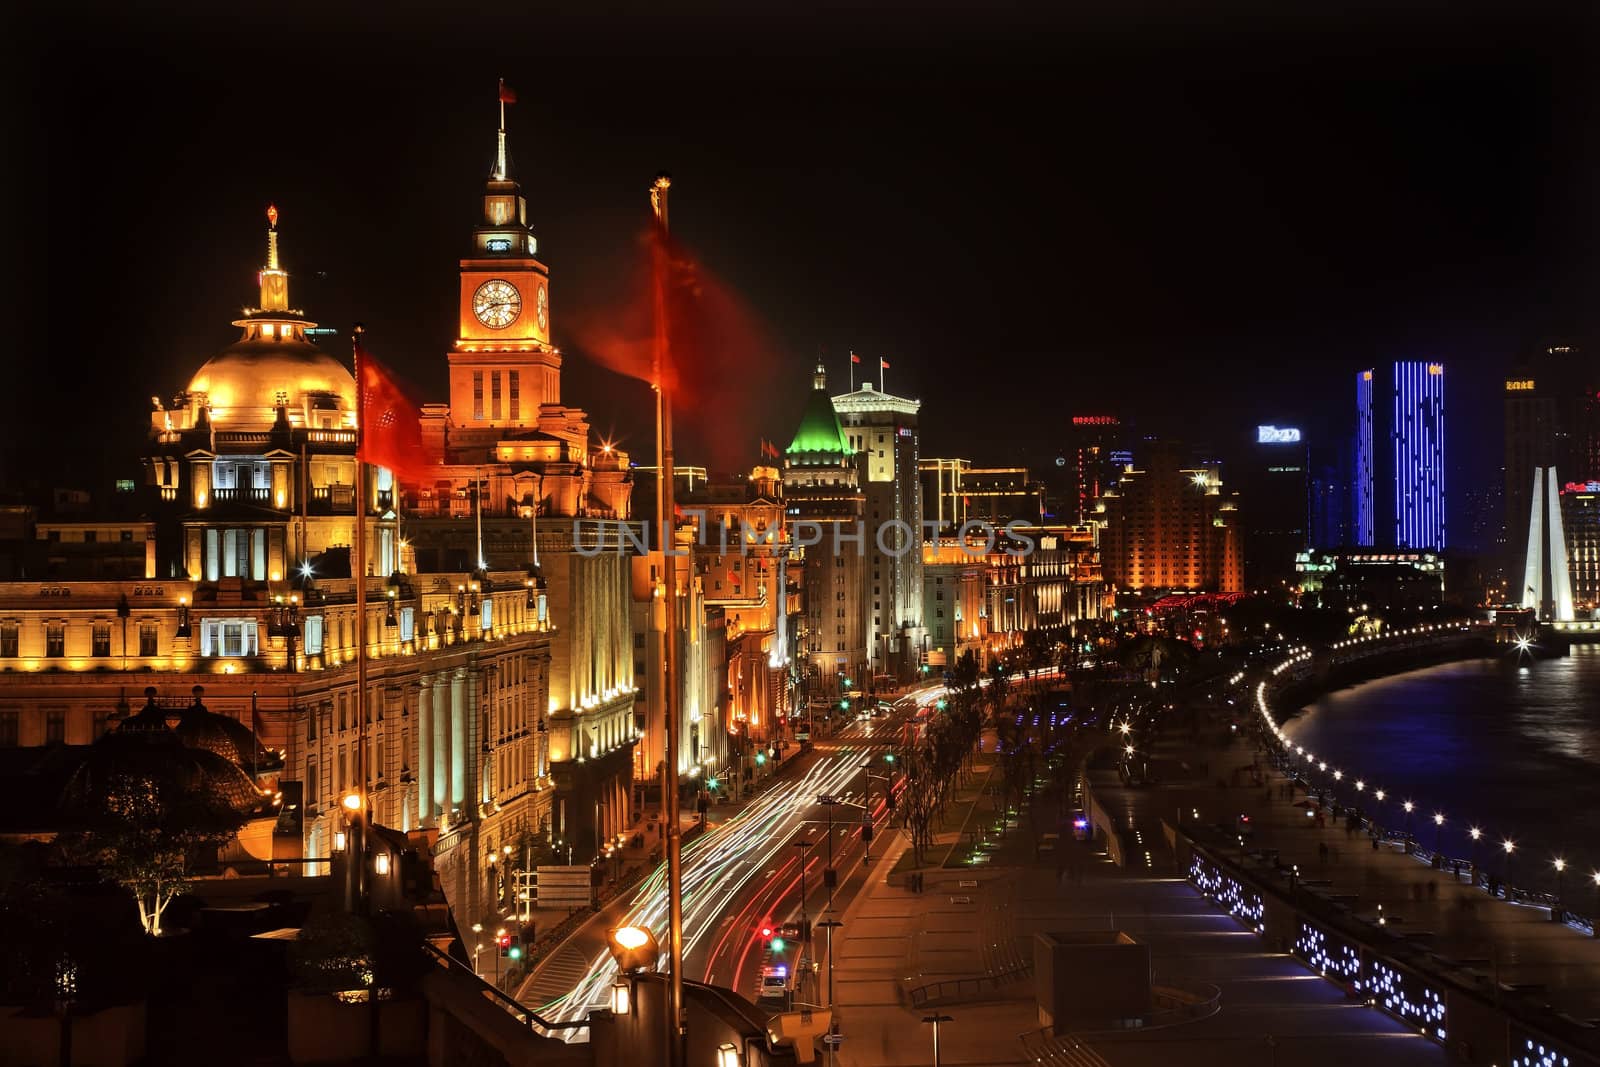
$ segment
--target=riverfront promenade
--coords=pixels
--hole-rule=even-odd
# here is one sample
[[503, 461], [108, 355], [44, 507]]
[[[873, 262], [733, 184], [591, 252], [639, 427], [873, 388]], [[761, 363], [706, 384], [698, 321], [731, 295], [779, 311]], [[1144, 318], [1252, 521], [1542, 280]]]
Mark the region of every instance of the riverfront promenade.
[[[1600, 940], [1550, 918], [1550, 909], [1498, 901], [1447, 869], [1438, 871], [1405, 852], [1401, 843], [1380, 842], [1376, 849], [1367, 832], [1349, 829], [1301, 792], [1257, 758], [1255, 747], [1212, 724], [1201, 737], [1227, 738], [1221, 746], [1173, 736], [1147, 743], [1154, 786], [1123, 788], [1112, 770], [1096, 772], [1094, 791], [1114, 832], [1155, 837], [1182, 815], [1184, 832], [1216, 856], [1311, 915], [1324, 929], [1405, 963], [1440, 988], [1468, 989], [1492, 1014], [1498, 1007], [1558, 1038], [1570, 1049], [1594, 1053], [1600, 1043], [1586, 1021], [1600, 1018]], [[1473, 1062], [1500, 1062], [1484, 1048], [1493, 1038], [1451, 1027], [1450, 1050], [1460, 1056], [1476, 1036]], [[1586, 870], [1568, 882], [1574, 907], [1590, 903], [1594, 888]], [[1477, 859], [1492, 873], [1502, 873], [1505, 856], [1487, 839]], [[1380, 820], [1393, 829], [1403, 827], [1404, 817], [1392, 795]], [[1414, 839], [1427, 845], [1432, 823], [1415, 814]], [[1289, 948], [1293, 934], [1266, 937], [1262, 948]], [[1524, 862], [1548, 862], [1548, 857], [1523, 857]], [[1292, 889], [1289, 871], [1299, 866]]]
[[[894, 1067], [932, 1064], [932, 1027], [921, 1020], [932, 1013], [950, 1017], [940, 1028], [940, 1064], [956, 1067], [1042, 1063], [1073, 1067], [1156, 1067], [1288, 1063], [1316, 1067], [1444, 1065], [1446, 1050], [1395, 1020], [1362, 1005], [1282, 952], [1273, 951], [1177, 877], [1115, 867], [1102, 850], [1073, 840], [1056, 798], [1042, 793], [999, 842], [991, 798], [981, 792], [990, 756], [979, 755], [973, 784], [960, 792], [922, 874], [922, 892], [912, 891], [905, 871], [891, 875], [907, 844], [903, 832], [885, 836], [886, 850], [861, 875], [866, 883], [844, 915], [835, 942], [835, 998], [843, 1043], [833, 1060], [842, 1067]], [[1121, 929], [1150, 945], [1157, 984], [1221, 994], [1216, 1014], [1167, 1028], [1086, 1036], [1087, 1047], [1072, 1048], [1071, 1037], [1040, 1032], [1031, 976], [1014, 974], [1019, 961], [1031, 958], [1033, 933]], [[912, 993], [940, 981], [1011, 973], [1013, 979], [917, 1006]], [[972, 851], [960, 828], [990, 830], [989, 860], [974, 866], [962, 862]]]

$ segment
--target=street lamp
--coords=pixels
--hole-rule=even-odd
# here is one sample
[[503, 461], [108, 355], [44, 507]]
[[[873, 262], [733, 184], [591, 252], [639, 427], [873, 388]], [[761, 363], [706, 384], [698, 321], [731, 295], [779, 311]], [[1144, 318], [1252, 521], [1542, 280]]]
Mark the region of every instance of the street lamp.
[[1403, 809], [1406, 816], [1404, 829], [1405, 833], [1405, 840], [1409, 846], [1411, 839], [1411, 816], [1414, 810], [1414, 803], [1407, 799], [1403, 804]]
[[939, 1028], [942, 1023], [953, 1021], [952, 1017], [936, 1012], [932, 1014], [923, 1016], [921, 1021], [926, 1024], [933, 1024], [933, 1067], [940, 1067], [939, 1038]]
[[659, 944], [654, 934], [649, 928], [641, 926], [624, 926], [610, 929], [607, 934], [608, 949], [619, 969], [625, 972], [640, 970], [653, 970], [659, 960], [660, 954]]
[[843, 923], [837, 920], [830, 918], [815, 923], [816, 927], [824, 928], [827, 932], [826, 950], [828, 954], [828, 982], [827, 1005], [830, 1009], [834, 1006], [834, 960], [831, 943], [833, 930], [842, 927]]
[[1551, 910], [1552, 921], [1560, 921], [1560, 916], [1563, 909], [1564, 891], [1564, 877], [1567, 864], [1564, 858], [1556, 857], [1553, 861], [1553, 865], [1557, 874], [1557, 888], [1555, 905]]
[[1506, 899], [1510, 900], [1512, 896], [1512, 861], [1515, 848], [1515, 843], [1512, 839], [1506, 838], [1502, 845], [1505, 856], [1505, 867]]
[[[480, 940], [474, 946], [474, 967], [475, 975], [482, 976], [479, 967], [479, 954], [482, 947]], [[481, 923], [476, 922], [471, 925], [472, 932], [476, 935], [481, 935], [483, 928]]]
[[1435, 842], [1433, 851], [1437, 857], [1440, 850], [1442, 831], [1442, 827], [1446, 820], [1443, 813], [1436, 812], [1433, 816], [1433, 821], [1436, 828]]

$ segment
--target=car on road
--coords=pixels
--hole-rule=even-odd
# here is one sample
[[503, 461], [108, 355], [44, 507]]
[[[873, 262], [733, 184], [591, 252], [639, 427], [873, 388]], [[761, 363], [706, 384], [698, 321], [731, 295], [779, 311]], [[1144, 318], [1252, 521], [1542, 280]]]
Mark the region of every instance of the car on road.
[[786, 1001], [789, 990], [788, 966], [781, 964], [762, 967], [758, 999], [765, 1001]]

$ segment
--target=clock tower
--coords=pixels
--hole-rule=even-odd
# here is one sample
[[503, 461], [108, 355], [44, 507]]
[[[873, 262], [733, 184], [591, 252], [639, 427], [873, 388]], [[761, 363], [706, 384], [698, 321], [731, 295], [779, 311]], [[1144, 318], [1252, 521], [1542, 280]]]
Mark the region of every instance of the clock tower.
[[518, 182], [511, 178], [506, 152], [505, 101], [501, 101], [496, 162], [486, 184], [480, 220], [474, 229], [471, 255], [459, 261], [459, 336], [449, 356], [450, 422], [455, 431], [502, 430], [537, 426], [542, 406], [559, 405], [561, 356], [550, 343], [548, 269], [537, 258], [537, 240], [527, 221], [526, 202]]

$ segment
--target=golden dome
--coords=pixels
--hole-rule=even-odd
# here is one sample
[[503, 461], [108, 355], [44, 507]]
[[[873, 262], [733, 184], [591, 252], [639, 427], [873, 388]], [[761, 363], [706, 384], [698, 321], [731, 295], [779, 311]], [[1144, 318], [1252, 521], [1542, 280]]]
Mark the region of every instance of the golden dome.
[[[352, 373], [341, 361], [294, 335], [288, 340], [266, 338], [258, 332], [220, 352], [201, 367], [188, 386], [189, 394], [204, 394], [213, 426], [232, 429], [269, 428], [274, 424], [277, 406], [285, 406], [291, 423], [346, 429], [353, 424], [357, 393]], [[288, 323], [279, 325], [288, 333]]]

